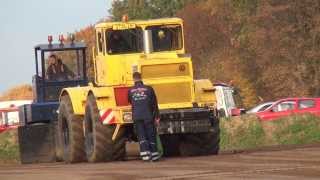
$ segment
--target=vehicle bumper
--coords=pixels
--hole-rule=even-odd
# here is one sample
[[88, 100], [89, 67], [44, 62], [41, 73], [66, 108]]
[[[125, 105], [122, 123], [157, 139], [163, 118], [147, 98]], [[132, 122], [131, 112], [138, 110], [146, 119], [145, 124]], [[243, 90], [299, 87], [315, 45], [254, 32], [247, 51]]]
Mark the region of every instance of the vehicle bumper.
[[205, 108], [187, 108], [189, 109], [161, 110], [160, 115], [161, 118], [160, 123], [157, 129], [158, 134], [176, 134], [197, 133], [203, 133], [210, 132], [214, 131], [214, 127], [219, 124], [219, 120], [213, 110]]

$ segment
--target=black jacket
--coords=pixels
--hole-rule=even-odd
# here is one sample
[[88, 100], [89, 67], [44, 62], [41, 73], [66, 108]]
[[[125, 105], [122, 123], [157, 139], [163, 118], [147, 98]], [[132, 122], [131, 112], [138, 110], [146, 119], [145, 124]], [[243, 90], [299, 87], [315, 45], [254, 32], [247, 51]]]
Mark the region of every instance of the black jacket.
[[144, 85], [142, 81], [140, 81], [135, 83], [134, 87], [130, 88], [128, 94], [128, 100], [132, 106], [132, 114], [133, 120], [143, 120], [147, 121], [149, 120], [153, 121], [155, 118], [159, 118], [159, 112], [157, 100], [155, 93], [152, 87], [145, 85]]

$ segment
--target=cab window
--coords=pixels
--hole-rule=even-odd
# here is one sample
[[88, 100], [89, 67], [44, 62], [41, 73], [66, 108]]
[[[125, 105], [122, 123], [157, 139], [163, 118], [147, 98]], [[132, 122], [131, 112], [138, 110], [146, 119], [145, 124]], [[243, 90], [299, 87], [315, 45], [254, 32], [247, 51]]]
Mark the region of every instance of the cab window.
[[109, 54], [115, 54], [136, 53], [141, 53], [143, 50], [143, 43], [142, 30], [138, 28], [134, 29], [116, 30], [111, 30], [111, 29], [106, 31], [106, 36], [107, 42], [106, 40], [107, 52]]
[[98, 49], [99, 53], [102, 53], [103, 51], [103, 37], [101, 32], [99, 32], [97, 33], [97, 37]]
[[45, 78], [44, 76], [45, 81], [64, 81], [77, 80], [81, 80], [84, 78], [83, 65], [84, 58], [82, 53], [78, 50], [69, 50], [67, 51], [54, 51], [46, 52], [45, 55]]
[[[58, 101], [61, 90], [66, 86], [64, 82], [74, 81], [84, 80], [85, 76], [84, 58], [81, 50], [66, 50], [64, 51], [55, 51], [45, 52], [44, 57], [45, 62], [44, 66], [44, 70], [45, 70], [43, 79], [45, 83], [54, 83], [50, 85], [43, 86], [44, 90], [44, 95], [45, 101]], [[59, 84], [55, 84], [59, 82]]]
[[152, 38], [153, 48], [154, 52], [167, 51], [179, 50], [182, 49], [182, 43], [183, 45], [182, 38], [182, 29], [180, 25], [160, 25], [162, 26], [156, 25], [158, 26], [150, 26], [145, 29], [153, 31], [152, 32]]

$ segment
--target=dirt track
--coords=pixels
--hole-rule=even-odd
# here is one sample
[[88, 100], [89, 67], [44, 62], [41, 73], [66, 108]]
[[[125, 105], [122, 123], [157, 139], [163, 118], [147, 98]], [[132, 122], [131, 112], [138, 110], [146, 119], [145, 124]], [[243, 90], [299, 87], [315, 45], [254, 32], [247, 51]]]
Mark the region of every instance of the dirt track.
[[165, 159], [160, 162], [152, 163], [145, 163], [140, 161], [136, 158], [123, 162], [91, 164], [86, 163], [78, 164], [65, 164], [61, 163], [49, 164], [17, 165], [0, 165], [0, 180], [96, 180], [113, 179], [111, 180], [148, 179], [160, 180], [165, 179], [199, 179], [203, 180], [220, 179], [304, 179], [320, 179], [320, 146], [306, 147], [274, 151], [261, 151], [245, 153], [231, 154], [227, 154], [216, 156], [177, 158], [171, 158]]

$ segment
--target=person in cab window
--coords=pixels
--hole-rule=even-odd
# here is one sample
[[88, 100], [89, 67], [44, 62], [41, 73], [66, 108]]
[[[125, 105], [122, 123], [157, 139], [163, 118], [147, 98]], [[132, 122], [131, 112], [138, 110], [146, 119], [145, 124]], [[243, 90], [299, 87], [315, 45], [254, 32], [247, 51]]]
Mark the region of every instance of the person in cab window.
[[161, 29], [157, 31], [155, 46], [155, 51], [167, 51], [171, 50], [171, 36], [169, 34], [171, 33], [169, 33], [164, 30]]
[[54, 54], [53, 54], [49, 56], [49, 65], [46, 71], [46, 79], [52, 81], [60, 81], [72, 79], [75, 76], [73, 72], [64, 64], [63, 64], [61, 59], [58, 59], [56, 55]]
[[126, 41], [121, 35], [122, 34], [116, 33], [118, 32], [113, 32], [110, 37], [109, 43], [108, 53], [111, 54], [115, 54], [128, 52], [130, 51], [130, 47]]

